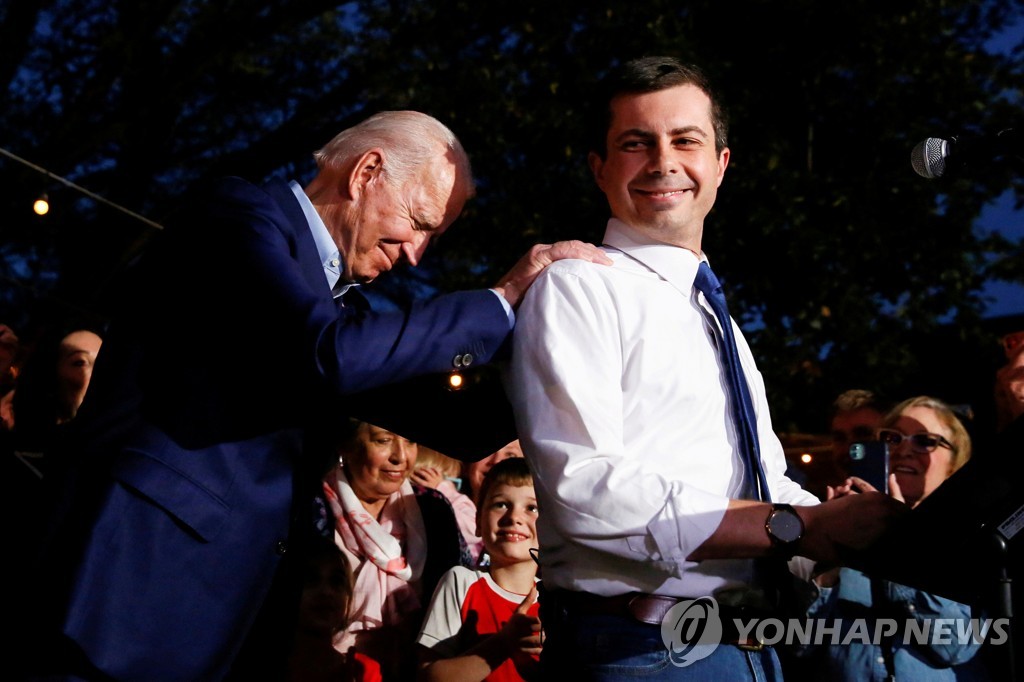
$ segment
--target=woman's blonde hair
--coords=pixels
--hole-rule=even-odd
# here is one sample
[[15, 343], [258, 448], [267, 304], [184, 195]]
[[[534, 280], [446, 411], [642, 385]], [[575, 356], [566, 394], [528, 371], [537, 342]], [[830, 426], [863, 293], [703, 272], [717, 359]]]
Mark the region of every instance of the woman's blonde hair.
[[950, 474], [956, 471], [971, 458], [971, 440], [966, 428], [954, 410], [946, 403], [936, 398], [928, 396], [918, 396], [903, 401], [897, 405], [882, 419], [881, 427], [891, 427], [907, 409], [918, 407], [930, 408], [935, 413], [941, 423], [949, 429], [951, 436], [949, 440], [952, 447], [953, 457], [951, 465]]

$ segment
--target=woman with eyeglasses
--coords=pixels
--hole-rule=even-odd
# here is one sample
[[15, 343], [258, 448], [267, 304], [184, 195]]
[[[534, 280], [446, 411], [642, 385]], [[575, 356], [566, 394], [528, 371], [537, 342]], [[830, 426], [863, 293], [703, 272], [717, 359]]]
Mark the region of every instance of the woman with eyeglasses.
[[[838, 634], [820, 646], [805, 648], [797, 653], [811, 670], [808, 679], [866, 682], [893, 680], [990, 680], [981, 657], [976, 656], [981, 646], [972, 636], [961, 638], [957, 629], [969, 627], [972, 618], [983, 618], [967, 605], [886, 580], [874, 579], [852, 568], [833, 568], [813, 577], [819, 593], [807, 610], [807, 618], [839, 623]], [[971, 451], [970, 435], [954, 411], [946, 403], [926, 395], [904, 400], [884, 417], [876, 435], [889, 449], [889, 494], [914, 508], [969, 459]], [[844, 485], [828, 491], [828, 498], [874, 490], [861, 479], [852, 479]], [[928, 632], [951, 625], [951, 636], [906, 637], [907, 630], [928, 628]], [[898, 630], [880, 638], [876, 633], [888, 631], [887, 622], [895, 622]]]
[[890, 494], [913, 508], [970, 459], [971, 441], [964, 425], [950, 407], [941, 401], [927, 396], [919, 396], [900, 403], [883, 420], [877, 434], [879, 440], [887, 444], [889, 452], [890, 476]]

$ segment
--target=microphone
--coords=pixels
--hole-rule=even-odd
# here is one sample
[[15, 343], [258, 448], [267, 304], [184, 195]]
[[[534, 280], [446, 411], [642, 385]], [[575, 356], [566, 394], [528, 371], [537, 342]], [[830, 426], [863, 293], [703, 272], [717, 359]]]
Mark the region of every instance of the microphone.
[[952, 135], [947, 139], [930, 137], [917, 144], [911, 152], [911, 164], [917, 174], [928, 179], [940, 178], [949, 170], [964, 166], [973, 167], [986, 163], [990, 164], [1008, 157], [1020, 162], [1024, 156], [1024, 147], [1020, 133], [1012, 127], [998, 132], [994, 135], [975, 136], [967, 135]]

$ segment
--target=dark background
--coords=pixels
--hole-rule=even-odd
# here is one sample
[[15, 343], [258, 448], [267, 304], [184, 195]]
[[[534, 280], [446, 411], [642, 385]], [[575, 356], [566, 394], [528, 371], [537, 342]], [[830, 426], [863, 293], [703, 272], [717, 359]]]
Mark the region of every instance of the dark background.
[[[645, 54], [671, 54], [701, 64], [717, 82], [730, 114], [732, 159], [716, 207], [706, 223], [705, 246], [729, 292], [733, 314], [743, 324], [765, 378], [777, 431], [823, 431], [831, 398], [848, 387], [871, 388], [897, 399], [925, 392], [974, 409], [981, 427], [991, 423], [992, 374], [1003, 359], [998, 335], [1023, 326], [1024, 301], [1010, 302], [1008, 318], [988, 316], [983, 286], [995, 278], [1024, 284], [1024, 255], [1019, 230], [983, 231], [976, 222], [985, 204], [1009, 195], [1018, 222], [1024, 189], [1019, 166], [993, 160], [931, 182], [912, 173], [909, 150], [926, 137], [958, 133], [984, 135], [1021, 124], [1024, 14], [1020, 1], [846, 2], [709, 0], [694, 2], [349, 2], [324, 1], [208, 2], [114, 0], [0, 1], [0, 147], [160, 224], [191, 183], [222, 174], [310, 179], [313, 151], [341, 129], [380, 109], [415, 108], [439, 117], [461, 136], [480, 179], [478, 197], [422, 265], [372, 285], [378, 306], [494, 281], [533, 243], [568, 238], [599, 239], [608, 212], [586, 169], [582, 122], [594, 80], [616, 62]], [[158, 230], [14, 161], [0, 156], [0, 321], [13, 326], [28, 346], [52, 323], [72, 315], [103, 320], [119, 275]], [[42, 219], [31, 212], [32, 198], [46, 191], [53, 209]]]

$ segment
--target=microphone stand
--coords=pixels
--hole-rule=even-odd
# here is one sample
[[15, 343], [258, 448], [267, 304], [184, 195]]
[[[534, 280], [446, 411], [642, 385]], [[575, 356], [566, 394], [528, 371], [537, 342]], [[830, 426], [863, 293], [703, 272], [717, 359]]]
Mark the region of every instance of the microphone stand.
[[1009, 546], [1004, 536], [998, 530], [993, 530], [986, 535], [996, 560], [996, 576], [994, 596], [995, 619], [1006, 618], [1008, 622], [1007, 639], [1003, 644], [1003, 649], [1007, 652], [1004, 656], [1007, 674], [1005, 680], [1017, 680], [1016, 671], [1016, 656], [1014, 630], [1014, 613], [1012, 585], [1013, 581], [1010, 574]]

